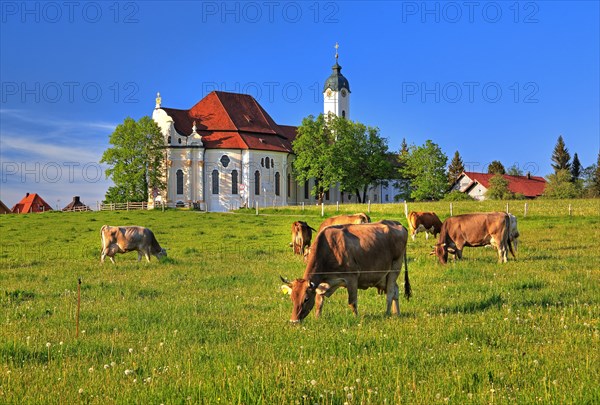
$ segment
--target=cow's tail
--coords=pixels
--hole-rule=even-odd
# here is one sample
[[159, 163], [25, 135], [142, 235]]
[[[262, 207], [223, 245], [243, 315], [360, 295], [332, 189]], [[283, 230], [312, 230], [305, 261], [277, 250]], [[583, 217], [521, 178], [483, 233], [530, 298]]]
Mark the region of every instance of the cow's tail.
[[412, 295], [412, 291], [409, 280], [408, 269], [407, 255], [405, 251], [404, 256], [405, 274], [404, 291], [405, 297], [408, 301]]

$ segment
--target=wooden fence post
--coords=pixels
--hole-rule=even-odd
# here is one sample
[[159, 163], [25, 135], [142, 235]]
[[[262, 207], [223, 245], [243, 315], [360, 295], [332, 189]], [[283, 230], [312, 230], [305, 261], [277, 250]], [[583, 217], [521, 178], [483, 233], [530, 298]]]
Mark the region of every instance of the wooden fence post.
[[524, 217], [528, 216], [527, 215], [528, 207], [527, 201], [524, 205]]
[[506, 212], [508, 215], [509, 211], [509, 204], [507, 201], [506, 206]]
[[321, 215], [323, 218], [324, 214], [324, 204], [322, 201], [321, 206]]
[[408, 218], [408, 205], [406, 199], [404, 202], [404, 207], [405, 217]]
[[371, 210], [370, 212], [371, 203], [371, 200], [368, 200], [368, 212], [370, 215]]
[[255, 203], [256, 215], [259, 215], [259, 205], [258, 200], [255, 200]]
[[570, 203], [568, 207], [569, 215], [570, 216], [572, 216], [572, 206]]
[[305, 207], [305, 206], [304, 202], [301, 203], [302, 211], [304, 211]]
[[339, 201], [336, 201], [336, 212], [339, 212]]
[[453, 216], [453, 205], [451, 201], [450, 206], [450, 216]]
[[80, 304], [80, 300], [81, 282], [81, 278], [78, 278], [78, 298], [77, 303], [76, 322], [76, 338], [80, 337], [79, 336], [79, 324]]

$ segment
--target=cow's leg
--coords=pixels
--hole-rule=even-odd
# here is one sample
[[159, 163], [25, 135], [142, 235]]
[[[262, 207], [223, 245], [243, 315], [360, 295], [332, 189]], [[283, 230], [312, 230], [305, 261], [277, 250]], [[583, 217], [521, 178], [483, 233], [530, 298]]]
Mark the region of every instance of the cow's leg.
[[389, 283], [386, 293], [387, 293], [386, 299], [387, 299], [386, 315], [389, 316], [392, 314], [399, 314], [399, 305], [398, 301], [399, 295], [399, 291], [397, 283], [394, 282], [393, 284]]
[[102, 249], [101, 256], [101, 263], [105, 263], [104, 262], [106, 256], [106, 253], [105, 249]]
[[413, 241], [415, 241], [416, 234], [416, 230], [412, 232], [411, 236]]
[[357, 303], [357, 288], [353, 286], [353, 288], [348, 287], [348, 304], [352, 310], [355, 316], [358, 316]]
[[321, 294], [317, 294], [315, 298], [315, 317], [318, 318], [320, 316], [324, 302], [324, 296]]
[[114, 256], [109, 256], [110, 259], [113, 264], [116, 265], [116, 263], [114, 259]]
[[429, 235], [429, 231], [426, 230], [425, 232], [426, 234], [426, 240], [428, 240]]

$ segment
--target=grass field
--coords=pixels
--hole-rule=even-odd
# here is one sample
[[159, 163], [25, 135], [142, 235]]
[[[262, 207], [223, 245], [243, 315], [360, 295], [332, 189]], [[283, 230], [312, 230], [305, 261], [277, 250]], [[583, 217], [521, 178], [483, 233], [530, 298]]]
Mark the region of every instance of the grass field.
[[[401, 317], [385, 318], [385, 298], [373, 290], [359, 291], [359, 317], [354, 317], [346, 304], [346, 290], [340, 290], [327, 300], [320, 320], [311, 315], [299, 326], [288, 324], [292, 303], [280, 291], [279, 274], [290, 278], [301, 277], [305, 264], [288, 248], [291, 222], [301, 218], [317, 229], [321, 220], [319, 207], [262, 210], [258, 217], [251, 209], [232, 214], [210, 214], [188, 211], [54, 213], [0, 216], [0, 403], [15, 404], [41, 403], [246, 404], [556, 403], [600, 404], [600, 201], [529, 201], [527, 217], [523, 217], [524, 202], [511, 202], [511, 210], [518, 218], [521, 235], [517, 260], [500, 266], [492, 248], [464, 249], [464, 261], [442, 266], [429, 254], [433, 240], [420, 235], [408, 244], [409, 270], [414, 298], [400, 302]], [[117, 265], [99, 263], [100, 243], [99, 229], [103, 224], [148, 226], [168, 253], [167, 260], [137, 263], [136, 253], [116, 256]], [[506, 202], [454, 202], [453, 214], [477, 211], [504, 210]], [[371, 219], [396, 219], [406, 224], [403, 205], [372, 205]], [[437, 211], [442, 218], [449, 216], [449, 203], [411, 204], [409, 209]], [[81, 278], [80, 336], [76, 338], [77, 280]], [[367, 211], [365, 206], [341, 206], [343, 212]], [[326, 208], [326, 215], [334, 215], [335, 206]]]

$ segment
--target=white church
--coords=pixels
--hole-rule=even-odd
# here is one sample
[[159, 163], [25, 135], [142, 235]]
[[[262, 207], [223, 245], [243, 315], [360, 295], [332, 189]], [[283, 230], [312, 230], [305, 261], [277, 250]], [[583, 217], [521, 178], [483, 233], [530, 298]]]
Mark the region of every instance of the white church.
[[[166, 190], [151, 190], [149, 206], [163, 203], [169, 206], [193, 206], [199, 209], [213, 212], [234, 210], [243, 207], [255, 207], [315, 204], [317, 200], [310, 194], [315, 180], [298, 185], [293, 176], [292, 165], [294, 158], [292, 143], [296, 136], [297, 127], [277, 124], [251, 95], [213, 91], [189, 109], [177, 109], [162, 106], [160, 94], [156, 97], [156, 104], [152, 117], [162, 131], [167, 147], [165, 153], [165, 168]], [[349, 117], [350, 99], [350, 88], [348, 80], [342, 75], [336, 51], [336, 61], [332, 68], [332, 72], [325, 82], [323, 91], [325, 116], [330, 113], [343, 117]], [[373, 203], [393, 201], [392, 191], [380, 186], [369, 191], [369, 197]], [[336, 186], [325, 196], [325, 204], [331, 204], [356, 201], [352, 195], [340, 193]]]

